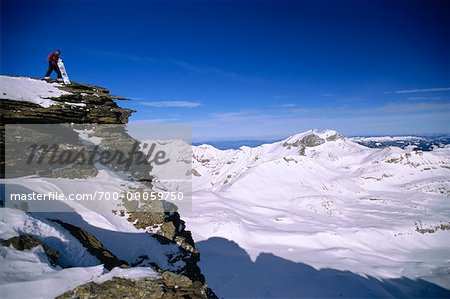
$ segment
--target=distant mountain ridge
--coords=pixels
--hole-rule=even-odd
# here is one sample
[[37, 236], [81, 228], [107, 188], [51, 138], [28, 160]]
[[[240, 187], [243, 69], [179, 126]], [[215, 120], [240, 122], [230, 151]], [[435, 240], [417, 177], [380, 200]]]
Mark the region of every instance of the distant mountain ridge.
[[[394, 146], [403, 148], [407, 146], [412, 146], [415, 148], [426, 151], [432, 150], [434, 148], [439, 147], [443, 147], [448, 144], [450, 144], [450, 135], [440, 135], [416, 136], [413, 135], [409, 136], [366, 136], [362, 137], [358, 136], [348, 138], [368, 147], [375, 148], [381, 148], [390, 146]], [[245, 139], [241, 140], [228, 140], [214, 141], [194, 142], [193, 145], [198, 146], [205, 144], [211, 145], [218, 149], [224, 150], [229, 149], [237, 149], [243, 146], [255, 147], [264, 144], [273, 143], [279, 141], [279, 139]]]
[[442, 148], [450, 144], [450, 135], [432, 135], [428, 136], [387, 136], [365, 137], [351, 137], [350, 139], [358, 143], [366, 146], [372, 148], [382, 148], [392, 146], [403, 148], [410, 148], [416, 150], [430, 151], [436, 148]]

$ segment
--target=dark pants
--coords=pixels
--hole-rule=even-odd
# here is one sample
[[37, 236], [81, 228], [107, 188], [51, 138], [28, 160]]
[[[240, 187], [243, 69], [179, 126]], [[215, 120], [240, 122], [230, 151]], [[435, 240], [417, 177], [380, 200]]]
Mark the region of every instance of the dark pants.
[[58, 78], [62, 78], [61, 72], [60, 71], [57, 65], [52, 65], [54, 64], [49, 63], [49, 66], [47, 71], [45, 77], [49, 77], [53, 70], [54, 71], [57, 73]]

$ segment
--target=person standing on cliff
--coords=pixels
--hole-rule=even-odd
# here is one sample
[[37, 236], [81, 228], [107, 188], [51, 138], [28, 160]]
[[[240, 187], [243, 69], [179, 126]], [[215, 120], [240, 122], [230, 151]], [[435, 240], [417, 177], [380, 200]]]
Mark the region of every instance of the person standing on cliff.
[[49, 54], [47, 59], [49, 64], [48, 67], [48, 69], [45, 75], [45, 79], [50, 79], [50, 73], [51, 75], [52, 71], [55, 71], [57, 75], [58, 81], [62, 81], [63, 80], [62, 77], [61, 72], [58, 66], [58, 62], [59, 56], [61, 53], [61, 51], [60, 50], [56, 50], [55, 52]]

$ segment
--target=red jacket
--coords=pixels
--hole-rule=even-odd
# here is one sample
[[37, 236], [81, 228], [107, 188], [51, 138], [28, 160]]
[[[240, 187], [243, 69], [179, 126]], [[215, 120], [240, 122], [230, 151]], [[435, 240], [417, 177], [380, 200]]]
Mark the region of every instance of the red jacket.
[[59, 57], [59, 53], [58, 55], [54, 53], [50, 53], [48, 56], [48, 62], [53, 65], [56, 66], [57, 66], [57, 64]]

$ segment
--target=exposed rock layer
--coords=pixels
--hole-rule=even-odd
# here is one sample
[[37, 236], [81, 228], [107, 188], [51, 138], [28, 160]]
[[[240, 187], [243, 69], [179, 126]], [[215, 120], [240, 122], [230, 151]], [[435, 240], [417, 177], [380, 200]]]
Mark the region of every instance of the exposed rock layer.
[[[182, 297], [203, 298], [215, 298], [214, 293], [206, 286], [204, 277], [197, 263], [200, 258], [200, 254], [196, 248], [190, 232], [185, 230], [185, 225], [176, 211], [176, 207], [171, 208], [169, 212], [163, 207], [164, 203], [160, 202], [149, 210], [145, 209], [132, 212], [126, 211], [129, 219], [137, 228], [146, 229], [154, 227], [159, 227], [155, 234], [149, 234], [149, 238], [153, 236], [162, 244], [177, 244], [180, 248], [180, 255], [168, 257], [169, 263], [184, 262], [185, 266], [180, 268], [177, 273], [165, 272], [157, 279], [144, 279], [136, 281], [120, 278], [116, 278], [99, 285], [92, 282], [64, 294], [62, 298], [78, 297], [83, 298], [143, 297], [154, 298], [178, 298]], [[1, 139], [5, 141], [5, 129], [4, 124], [56, 124], [60, 123], [117, 124], [126, 124], [130, 115], [134, 111], [119, 107], [114, 100], [126, 100], [123, 98], [111, 95], [107, 89], [74, 82], [70, 85], [59, 88], [70, 93], [51, 99], [57, 103], [46, 108], [30, 102], [2, 99], [0, 103], [2, 112], [2, 123], [0, 129]], [[95, 256], [109, 269], [115, 266], [128, 266], [125, 262], [119, 260], [92, 235], [80, 228], [68, 223], [55, 220], [73, 235]], [[95, 133], [102, 137], [103, 146], [114, 144], [126, 152], [130, 144], [135, 141], [124, 131], [120, 132], [116, 130], [101, 130]], [[78, 177], [91, 177], [96, 175], [96, 169], [89, 167], [85, 169], [78, 168], [68, 169], [47, 169], [36, 175], [50, 177]], [[142, 166], [130, 170], [129, 175], [134, 179], [143, 183], [143, 188], [152, 188], [150, 172], [151, 168]], [[0, 148], [2, 166], [1, 173], [4, 178], [4, 142]], [[58, 136], [45, 136], [45, 132], [39, 132], [39, 138], [58, 139]], [[109, 165], [111, 170], [122, 170], [116, 165]], [[148, 260], [140, 264], [153, 264]]]

